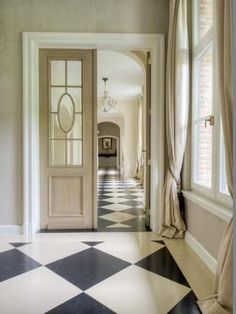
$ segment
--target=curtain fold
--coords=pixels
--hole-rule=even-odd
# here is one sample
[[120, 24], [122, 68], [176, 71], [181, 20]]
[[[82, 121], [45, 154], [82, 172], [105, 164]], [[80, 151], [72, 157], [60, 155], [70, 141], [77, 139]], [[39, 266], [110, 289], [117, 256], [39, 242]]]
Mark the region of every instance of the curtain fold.
[[[232, 80], [232, 60], [231, 56], [232, 50], [232, 0], [216, 0], [216, 47], [217, 75], [219, 99], [225, 146], [225, 153], [227, 180], [228, 189], [232, 197], [233, 195], [233, 125]], [[215, 276], [215, 295], [199, 302], [199, 306], [204, 314], [217, 314], [232, 313], [232, 269], [233, 265], [232, 254], [233, 222], [232, 218], [224, 233], [221, 243], [218, 256], [216, 273]]]
[[168, 40], [167, 60], [166, 83], [166, 134], [168, 154], [168, 170], [165, 178], [164, 191], [164, 204], [162, 214], [161, 228], [158, 234], [170, 238], [183, 238], [186, 228], [180, 213], [178, 196], [177, 195], [177, 184], [179, 179], [182, 166], [186, 142], [189, 102], [189, 47], [188, 38], [187, 15], [187, 0], [170, 0], [170, 14]]

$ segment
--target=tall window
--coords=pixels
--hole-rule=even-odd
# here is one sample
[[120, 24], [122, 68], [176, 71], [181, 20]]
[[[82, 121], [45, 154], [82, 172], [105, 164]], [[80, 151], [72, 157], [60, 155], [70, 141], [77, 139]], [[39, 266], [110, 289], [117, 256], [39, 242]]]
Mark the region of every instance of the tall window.
[[227, 187], [226, 177], [223, 134], [221, 125], [216, 84], [215, 49], [214, 3], [214, 0], [194, 0], [193, 49], [193, 118], [192, 123], [193, 127], [192, 134], [192, 141], [193, 145], [192, 150], [192, 189], [223, 205], [230, 206], [230, 200]]

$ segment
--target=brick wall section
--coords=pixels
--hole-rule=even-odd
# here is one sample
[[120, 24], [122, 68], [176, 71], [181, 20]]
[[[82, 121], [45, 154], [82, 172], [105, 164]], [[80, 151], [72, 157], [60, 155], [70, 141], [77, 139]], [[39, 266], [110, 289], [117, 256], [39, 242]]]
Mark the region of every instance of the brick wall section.
[[213, 1], [215, 0], [199, 0], [199, 9], [198, 7], [199, 13], [199, 37], [202, 38], [210, 28], [212, 26], [213, 20]]
[[[198, 129], [198, 140], [197, 147], [198, 145], [197, 156], [198, 177], [196, 178], [198, 183], [211, 188], [212, 157], [212, 127], [208, 123], [205, 129], [205, 121], [200, 121]], [[209, 48], [202, 57], [199, 63], [199, 71], [198, 94], [198, 118], [204, 118], [212, 113], [212, 65], [213, 57], [212, 48]]]

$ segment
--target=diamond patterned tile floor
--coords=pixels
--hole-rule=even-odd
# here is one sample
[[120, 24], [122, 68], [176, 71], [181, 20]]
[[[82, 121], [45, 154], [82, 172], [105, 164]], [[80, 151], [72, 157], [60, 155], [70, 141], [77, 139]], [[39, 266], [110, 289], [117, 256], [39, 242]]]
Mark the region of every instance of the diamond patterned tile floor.
[[[8, 242], [4, 244], [17, 243], [22, 245], [16, 245], [10, 250], [5, 244], [5, 251], [0, 252], [0, 272], [1, 276], [0, 289], [0, 295], [1, 313], [8, 314], [42, 314], [46, 313], [65, 314], [107, 314], [111, 313], [126, 314], [141, 314], [145, 313], [152, 314], [201, 314], [196, 302], [197, 298], [194, 292], [162, 239], [150, 233], [126, 233], [127, 237], [121, 236], [121, 233], [98, 233], [62, 234], [43, 234], [29, 242]], [[45, 256], [45, 252], [52, 251], [53, 247], [57, 248], [60, 243], [62, 247], [61, 253], [57, 250]], [[55, 261], [41, 265], [37, 260], [44, 260], [50, 257]], [[34, 254], [35, 260], [30, 257]], [[24, 253], [20, 252], [24, 247]]]
[[[145, 225], [144, 200], [144, 191], [139, 181], [133, 178], [129, 179], [121, 178], [118, 172], [112, 171], [112, 175], [109, 174], [109, 170], [102, 170], [99, 175], [98, 190], [98, 231], [123, 231], [150, 231]], [[105, 224], [104, 220], [109, 220], [109, 224]]]

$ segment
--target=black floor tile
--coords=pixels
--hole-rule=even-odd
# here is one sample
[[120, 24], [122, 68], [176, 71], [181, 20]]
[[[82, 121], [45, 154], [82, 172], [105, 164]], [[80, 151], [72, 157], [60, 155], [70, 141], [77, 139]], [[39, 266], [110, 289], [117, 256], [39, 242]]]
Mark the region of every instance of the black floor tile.
[[[125, 198], [129, 200], [133, 200], [137, 199], [137, 196], [135, 195], [130, 194], [126, 194], [124, 197]], [[127, 193], [127, 191], [125, 192]]]
[[108, 254], [102, 252], [92, 247], [88, 249], [65, 258], [46, 265], [48, 268], [67, 280], [81, 289], [85, 290], [89, 288], [103, 280], [109, 277], [130, 265], [131, 264]]
[[125, 224], [130, 226], [134, 229], [136, 230], [134, 231], [147, 231], [147, 229], [145, 225], [145, 218], [141, 217], [136, 216], [138, 217], [137, 218], [133, 218], [124, 222]]
[[112, 204], [114, 203], [110, 202], [101, 200], [99, 201], [98, 202], [98, 207], [100, 207]]
[[167, 247], [163, 247], [163, 248], [148, 256], [136, 263], [136, 265], [153, 272], [159, 275], [189, 287], [189, 285], [174, 259], [168, 250]]
[[104, 208], [100, 207], [98, 209], [98, 217], [104, 215], [112, 213], [114, 213], [114, 211]]
[[[103, 195], [104, 194], [98, 196], [98, 200], [101, 201], [105, 200], [109, 198], [111, 198], [111, 196]], [[106, 192], [105, 194], [107, 194]]]
[[101, 228], [107, 228], [105, 227], [110, 226], [114, 224], [115, 224], [115, 222], [109, 221], [105, 219], [101, 218], [98, 218], [98, 226], [99, 230]]
[[41, 266], [41, 264], [40, 264], [31, 258], [16, 249], [13, 249], [0, 253], [0, 282], [21, 274]]
[[97, 301], [86, 294], [84, 293], [83, 293], [79, 295], [62, 304], [51, 310], [46, 313], [51, 314], [112, 314], [116, 312], [114, 312], [103, 305]]
[[104, 242], [105, 241], [87, 241], [85, 242], [81, 242], [88, 245], [92, 247]]
[[140, 208], [138, 208], [132, 207], [134, 208], [130, 208], [125, 210], [119, 211], [122, 212], [138, 216], [143, 216], [144, 214], [144, 210]]
[[8, 243], [10, 244], [14, 247], [16, 248], [29, 244], [33, 242], [16, 242], [14, 243]]
[[139, 201], [137, 201], [134, 199], [132, 200], [126, 201], [119, 203], [121, 204], [135, 207], [136, 206], [143, 205], [143, 203]]
[[165, 245], [164, 241], [160, 240], [152, 240], [152, 242], [155, 242], [160, 244]]
[[190, 314], [201, 314], [201, 312], [197, 304], [197, 299], [193, 291], [191, 291], [173, 308], [167, 313], [170, 314], [185, 314], [183, 313]]

